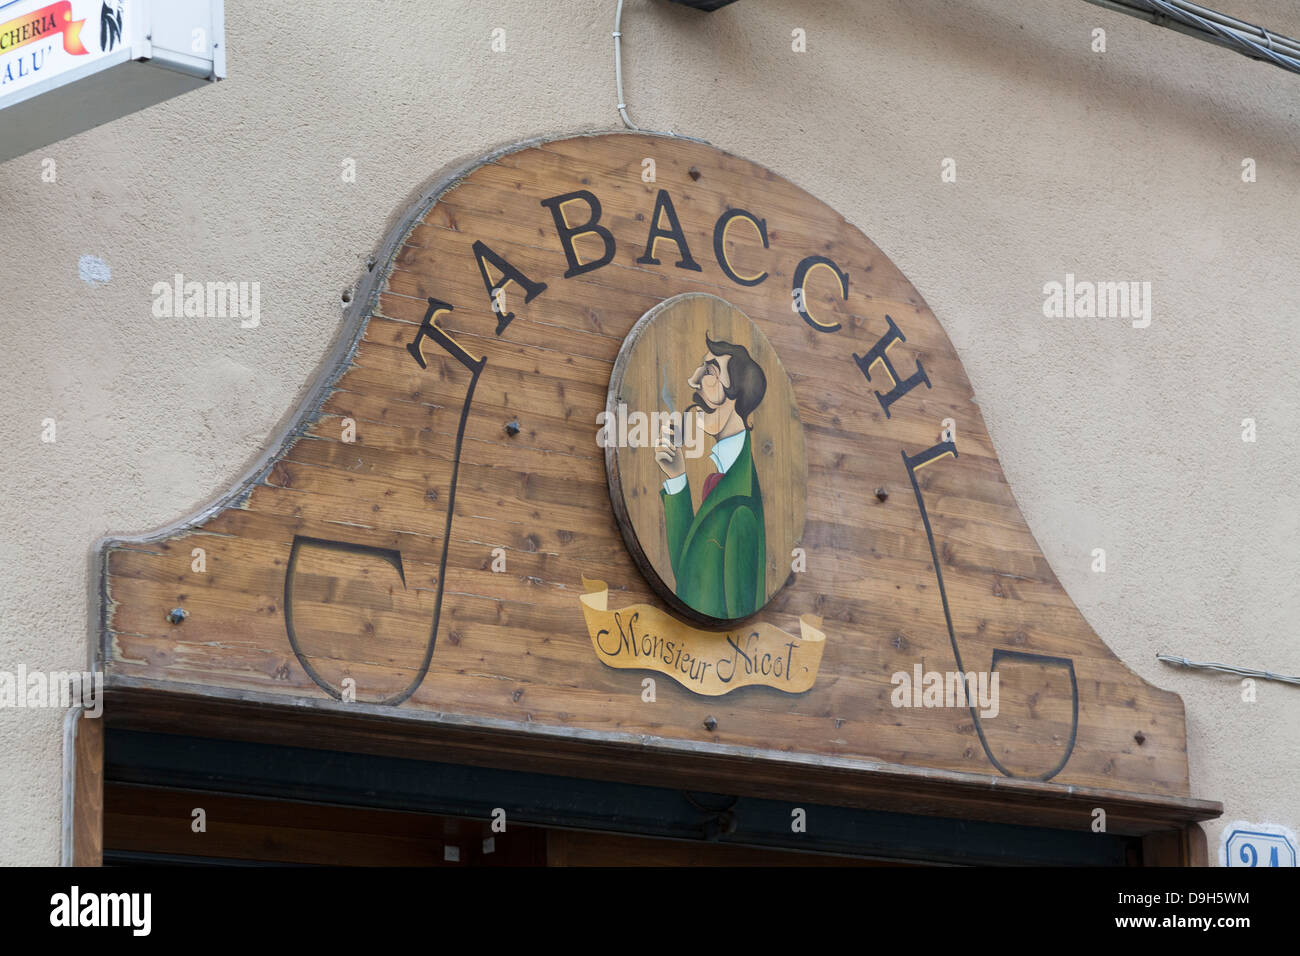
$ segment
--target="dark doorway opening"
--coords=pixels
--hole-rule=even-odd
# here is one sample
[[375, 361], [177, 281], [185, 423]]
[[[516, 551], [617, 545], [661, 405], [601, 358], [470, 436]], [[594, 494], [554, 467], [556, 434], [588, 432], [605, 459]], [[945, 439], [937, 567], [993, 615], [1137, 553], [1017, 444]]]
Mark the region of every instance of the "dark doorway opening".
[[653, 778], [634, 784], [448, 763], [167, 734], [111, 729], [107, 735], [104, 793], [104, 862], [111, 865], [148, 863], [461, 866], [704, 865], [1131, 865], [1142, 861], [1141, 838], [773, 800], [656, 786]]

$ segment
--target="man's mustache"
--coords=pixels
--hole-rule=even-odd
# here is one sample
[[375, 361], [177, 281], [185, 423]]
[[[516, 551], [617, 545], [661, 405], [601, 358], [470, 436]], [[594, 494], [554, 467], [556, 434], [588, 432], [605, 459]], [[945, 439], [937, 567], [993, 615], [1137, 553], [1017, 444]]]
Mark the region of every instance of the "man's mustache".
[[716, 411], [718, 406], [711, 405], [701, 394], [699, 391], [695, 391], [692, 396], [692, 403], [686, 409], [684, 413], [698, 407], [703, 413], [710, 413]]

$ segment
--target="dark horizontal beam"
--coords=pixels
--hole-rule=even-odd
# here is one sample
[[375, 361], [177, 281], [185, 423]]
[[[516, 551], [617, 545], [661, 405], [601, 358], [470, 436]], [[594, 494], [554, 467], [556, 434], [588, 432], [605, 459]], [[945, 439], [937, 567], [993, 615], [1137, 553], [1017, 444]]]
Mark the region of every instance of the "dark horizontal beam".
[[[1061, 830], [871, 811], [798, 802], [814, 825], [795, 833], [790, 802], [696, 791], [690, 792], [641, 783], [622, 783], [407, 759], [154, 733], [110, 731], [105, 779], [115, 784], [158, 786], [195, 792], [293, 800], [488, 820], [497, 807], [505, 810], [512, 824], [624, 833], [678, 840], [705, 841], [817, 853], [965, 865], [1124, 865], [1135, 839], [1096, 833], [1087, 828]], [[733, 829], [728, 834], [715, 814], [727, 813]]]
[[308, 703], [256, 692], [219, 690], [128, 678], [110, 678], [106, 685], [104, 718], [109, 728], [175, 733], [329, 749], [620, 782], [654, 779], [660, 786], [905, 813], [1090, 832], [1094, 807], [1106, 808], [1108, 832], [1123, 835], [1142, 835], [1220, 816], [1222, 804], [1183, 796], [1132, 793], [884, 763], [854, 758], [810, 755], [620, 733], [563, 728], [363, 704]]
[[711, 12], [736, 1], [734, 0], [670, 0], [670, 2], [700, 10], [706, 12]]

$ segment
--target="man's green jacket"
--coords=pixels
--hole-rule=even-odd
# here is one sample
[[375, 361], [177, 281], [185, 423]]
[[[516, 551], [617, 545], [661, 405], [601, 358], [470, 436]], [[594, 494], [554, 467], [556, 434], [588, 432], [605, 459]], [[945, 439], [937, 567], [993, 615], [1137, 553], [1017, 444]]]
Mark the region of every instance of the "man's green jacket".
[[766, 548], [762, 499], [751, 450], [751, 438], [747, 432], [740, 453], [701, 505], [698, 513], [694, 513], [689, 482], [676, 494], [660, 493], [664, 505], [668, 546], [679, 598], [695, 610], [718, 619], [736, 619], [755, 612], [766, 597], [765, 578]]

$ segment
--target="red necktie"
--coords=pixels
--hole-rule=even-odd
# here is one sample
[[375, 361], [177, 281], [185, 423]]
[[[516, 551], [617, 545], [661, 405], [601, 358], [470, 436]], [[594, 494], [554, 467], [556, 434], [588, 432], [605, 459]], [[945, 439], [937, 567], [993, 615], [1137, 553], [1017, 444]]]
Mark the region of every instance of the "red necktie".
[[707, 498], [724, 476], [723, 472], [715, 472], [707, 476], [704, 484], [702, 501]]

